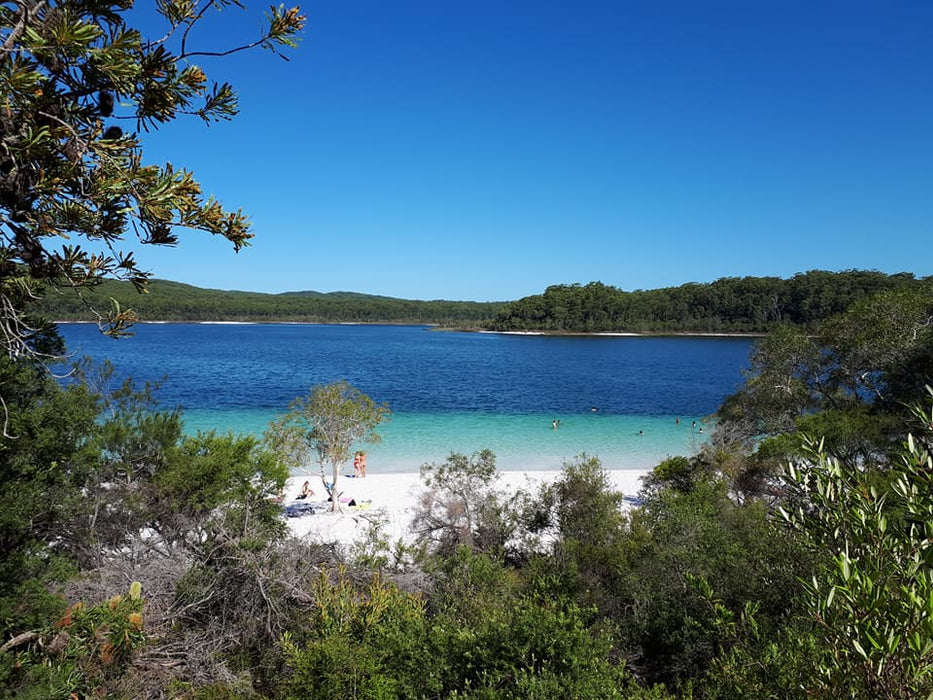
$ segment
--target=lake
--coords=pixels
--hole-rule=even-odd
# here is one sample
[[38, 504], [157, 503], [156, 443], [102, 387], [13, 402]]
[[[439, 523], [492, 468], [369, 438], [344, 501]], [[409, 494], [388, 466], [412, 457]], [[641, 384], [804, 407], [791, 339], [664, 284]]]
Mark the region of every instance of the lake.
[[754, 339], [749, 338], [515, 335], [438, 331], [421, 326], [273, 324], [139, 324], [133, 337], [114, 340], [102, 336], [93, 324], [60, 324], [71, 354], [112, 360], [119, 374], [144, 382], [165, 379], [157, 395], [163, 406], [183, 408], [186, 432], [208, 429], [259, 434], [276, 414], [286, 411], [290, 401], [316, 385], [344, 379], [394, 412], [390, 420], [380, 428], [382, 442], [366, 446], [371, 470], [416, 471], [422, 463], [441, 461], [452, 451], [471, 453], [487, 447], [496, 453], [500, 469], [555, 469], [582, 453], [598, 456], [606, 468], [646, 468], [673, 454], [691, 454], [710, 431], [700, 422], [740, 385]]

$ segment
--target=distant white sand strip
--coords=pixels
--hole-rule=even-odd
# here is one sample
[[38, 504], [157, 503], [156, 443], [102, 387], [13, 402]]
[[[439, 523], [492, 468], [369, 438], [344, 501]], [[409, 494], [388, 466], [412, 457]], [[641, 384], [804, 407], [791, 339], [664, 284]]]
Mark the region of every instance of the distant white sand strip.
[[[409, 528], [418, 497], [425, 489], [418, 473], [403, 473], [371, 473], [365, 478], [341, 478], [337, 485], [345, 499], [350, 498], [365, 507], [349, 507], [344, 504], [342, 512], [306, 514], [299, 517], [287, 517], [286, 521], [292, 535], [328, 543], [335, 542], [347, 548], [366, 534], [371, 519], [378, 518], [384, 522], [383, 531], [391, 543], [400, 539], [409, 543], [413, 539]], [[535, 491], [540, 485], [554, 481], [562, 474], [557, 470], [542, 471], [500, 471], [496, 485], [499, 492], [509, 495], [520, 489]], [[607, 470], [611, 485], [626, 497], [635, 497], [641, 487], [641, 478], [649, 471], [642, 469]], [[303, 502], [295, 500], [304, 481], [308, 480], [315, 494], [306, 500], [312, 502], [325, 499], [320, 476], [298, 476], [290, 479], [285, 491], [285, 505]]]

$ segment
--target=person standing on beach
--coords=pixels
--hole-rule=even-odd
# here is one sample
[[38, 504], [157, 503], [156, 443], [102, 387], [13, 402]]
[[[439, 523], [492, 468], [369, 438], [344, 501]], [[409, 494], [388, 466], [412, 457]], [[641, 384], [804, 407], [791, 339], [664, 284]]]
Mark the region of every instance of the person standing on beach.
[[362, 478], [366, 476], [366, 452], [362, 450], [354, 452], [354, 459], [353, 463], [354, 471], [354, 477], [358, 478]]

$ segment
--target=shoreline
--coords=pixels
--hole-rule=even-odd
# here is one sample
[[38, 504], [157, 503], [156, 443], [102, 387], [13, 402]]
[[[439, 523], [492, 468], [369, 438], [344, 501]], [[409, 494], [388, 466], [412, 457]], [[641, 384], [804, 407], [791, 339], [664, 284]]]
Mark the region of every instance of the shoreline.
[[[421, 493], [426, 491], [418, 472], [370, 473], [364, 478], [342, 475], [338, 482], [338, 488], [343, 498], [352, 498], [358, 503], [357, 507], [343, 506], [343, 511], [309, 514], [293, 517], [282, 516], [288, 528], [290, 536], [323, 543], [334, 543], [348, 550], [356, 543], [365, 539], [376, 524], [391, 547], [397, 542], [413, 544], [415, 537], [409, 528]], [[521, 489], [535, 492], [542, 486], [553, 482], [562, 474], [562, 470], [540, 470], [506, 471], [498, 470], [494, 488], [508, 498]], [[635, 468], [606, 470], [610, 485], [624, 496], [630, 506], [641, 488], [641, 479], [651, 470]], [[316, 494], [307, 499], [307, 503], [322, 503], [324, 491], [319, 474], [292, 475], [288, 480], [284, 492], [283, 506], [305, 503], [295, 498], [306, 479]]]
[[[619, 331], [597, 331], [513, 330], [495, 330], [472, 327], [459, 327], [441, 326], [435, 322], [394, 322], [390, 321], [362, 322], [267, 320], [135, 320], [132, 325], [215, 325], [219, 326], [266, 325], [348, 326], [422, 326], [427, 330], [439, 332], [456, 332], [501, 335], [523, 336], [570, 337], [621, 337], [644, 338], [663, 337], [732, 338], [759, 338], [767, 336], [767, 332], [716, 332], [694, 331], [657, 331], [641, 332]], [[53, 320], [54, 325], [71, 324], [98, 324], [93, 320]]]
[[633, 337], [642, 338], [665, 337], [725, 337], [750, 338], [767, 337], [767, 332], [713, 332], [691, 331], [663, 331], [641, 332], [607, 331], [595, 331], [591, 332], [575, 331], [511, 331], [456, 329], [448, 329], [463, 332], [474, 332], [486, 334], [514, 335], [519, 336], [546, 336], [569, 337]]

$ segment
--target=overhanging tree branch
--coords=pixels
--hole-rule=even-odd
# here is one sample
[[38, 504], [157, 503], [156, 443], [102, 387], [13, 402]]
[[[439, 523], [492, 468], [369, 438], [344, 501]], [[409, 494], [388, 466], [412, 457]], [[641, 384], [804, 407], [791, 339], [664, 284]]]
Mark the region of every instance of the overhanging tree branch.
[[[146, 245], [175, 245], [179, 228], [198, 230], [225, 237], [239, 251], [252, 237], [249, 220], [238, 210], [227, 210], [212, 198], [205, 198], [193, 174], [181, 169], [143, 165], [139, 137], [107, 124], [108, 120], [135, 119], [144, 129], [156, 128], [187, 113], [208, 121], [231, 118], [237, 111], [235, 91], [226, 83], [211, 83], [201, 68], [187, 64], [196, 55], [221, 57], [259, 47], [294, 46], [306, 20], [297, 8], [272, 8], [259, 39], [216, 51], [193, 46], [193, 29], [206, 20], [207, 9], [244, 5], [234, 0], [211, 0], [202, 4], [185, 0], [160, 0], [156, 8], [171, 27], [158, 41], [145, 41], [141, 33], [127, 26], [123, 15], [132, 4], [126, 0], [21, 0], [0, 5], [0, 182], [0, 289], [7, 295], [0, 307], [0, 340], [6, 353], [19, 356], [33, 352], [24, 305], [38, 312], [42, 286], [80, 291], [107, 279], [128, 279], [142, 291], [149, 275], [121, 245], [128, 230]], [[38, 284], [30, 295], [12, 297], [8, 286], [26, 278]], [[85, 239], [92, 247], [70, 244], [57, 253], [45, 243], [55, 238]], [[125, 330], [130, 317], [111, 313], [115, 331]], [[167, 44], [181, 26], [180, 50], [173, 51]], [[110, 254], [99, 254], [93, 247], [102, 245]]]

